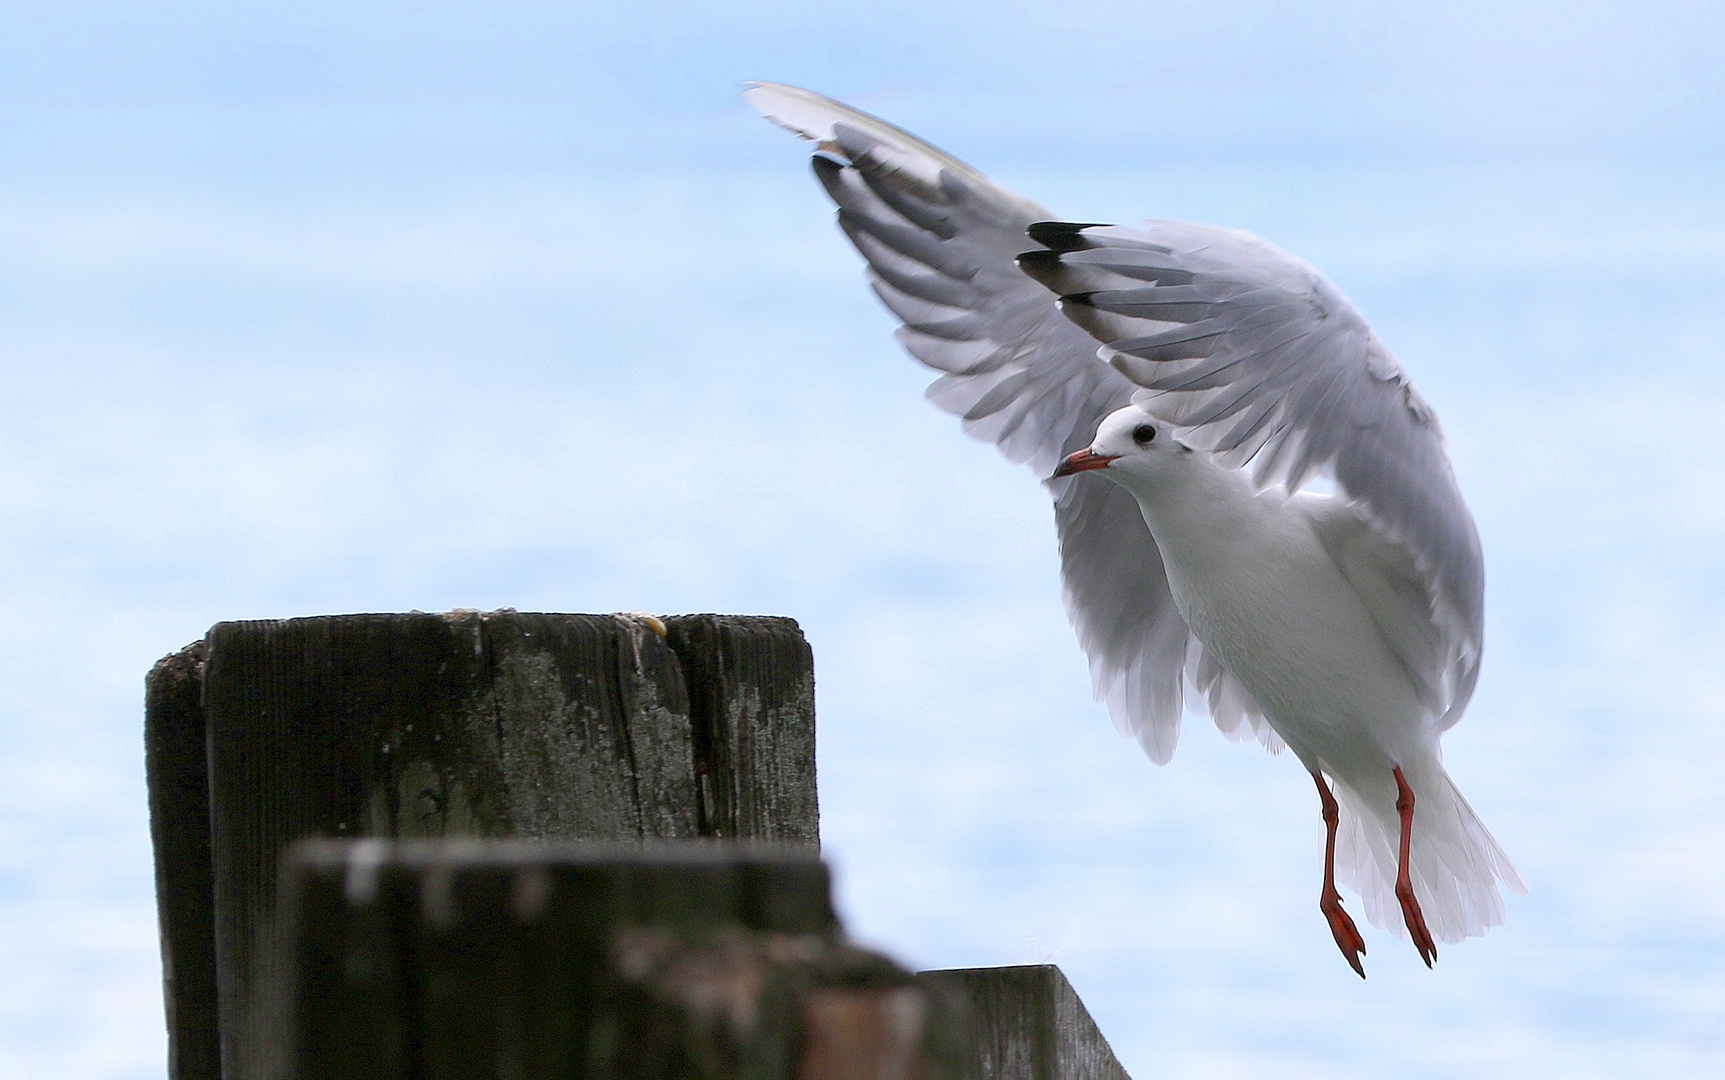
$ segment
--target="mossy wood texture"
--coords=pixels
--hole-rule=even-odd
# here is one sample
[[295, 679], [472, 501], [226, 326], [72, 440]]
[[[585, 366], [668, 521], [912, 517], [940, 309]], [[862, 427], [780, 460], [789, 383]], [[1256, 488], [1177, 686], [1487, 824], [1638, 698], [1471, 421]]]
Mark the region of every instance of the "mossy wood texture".
[[[278, 863], [289, 844], [306, 837], [527, 837], [633, 842], [717, 835], [819, 844], [815, 793], [812, 661], [799, 629], [789, 619], [691, 615], [670, 620], [666, 637], [647, 619], [629, 616], [504, 613], [365, 615], [217, 624], [202, 643], [159, 664], [149, 680], [146, 710], [158, 876], [176, 1080], [217, 1080], [206, 1055], [217, 1015], [225, 1080], [265, 1080], [283, 1075], [281, 929], [276, 909]], [[193, 710], [188, 692], [193, 649], [201, 651], [201, 704]], [[206, 807], [184, 793], [201, 787], [209, 793]]]
[[783, 618], [694, 615], [667, 619], [668, 643], [684, 667], [702, 795], [703, 833], [717, 837], [776, 840], [818, 845], [818, 808], [816, 803], [814, 740], [785, 737], [814, 715], [813, 653], [793, 620]]

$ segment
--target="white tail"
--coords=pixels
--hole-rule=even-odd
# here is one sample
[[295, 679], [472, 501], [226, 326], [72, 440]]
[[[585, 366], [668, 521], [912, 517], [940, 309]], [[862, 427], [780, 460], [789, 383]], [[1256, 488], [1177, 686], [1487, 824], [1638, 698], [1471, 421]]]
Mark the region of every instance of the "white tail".
[[[1410, 875], [1427, 925], [1436, 940], [1451, 943], [1482, 934], [1504, 921], [1505, 909], [1499, 881], [1521, 896], [1528, 890], [1516, 869], [1442, 768], [1435, 762], [1430, 768], [1405, 770], [1416, 798], [1410, 848]], [[1363, 790], [1343, 780], [1334, 784], [1341, 810], [1338, 832], [1336, 866], [1338, 878], [1361, 895], [1368, 920], [1377, 926], [1407, 937], [1400, 906], [1394, 895], [1400, 833], [1392, 778]]]

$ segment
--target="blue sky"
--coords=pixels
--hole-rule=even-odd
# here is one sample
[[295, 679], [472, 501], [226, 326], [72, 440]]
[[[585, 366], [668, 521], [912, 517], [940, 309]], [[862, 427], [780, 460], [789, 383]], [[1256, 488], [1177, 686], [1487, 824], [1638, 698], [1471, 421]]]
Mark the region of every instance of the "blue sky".
[[[852, 929], [914, 965], [1061, 963], [1135, 1076], [1716, 1075], [1725, 1063], [1725, 795], [1720, 790], [1725, 590], [1725, 378], [1725, 16], [1706, 4], [1444, 4], [1418, 14], [1366, 3], [992, 4], [751, 4], [80, 4], [8, 4], [0, 22], [0, 557], [10, 569], [0, 623], [0, 1076], [161, 1077], [164, 1055], [139, 725], [146, 668], [220, 619], [445, 607], [773, 612], [801, 620], [818, 659], [824, 833]], [[1490, 937], [1447, 949], [1431, 973], [1400, 940], [1369, 929], [1366, 984], [1342, 965], [1315, 910], [1321, 832], [1302, 770], [1190, 721], [1174, 763], [1157, 770], [1090, 703], [1084, 665], [1059, 608], [1051, 519], [1040, 487], [919, 399], [928, 376], [897, 351], [795, 143], [742, 106], [737, 84], [756, 77], [804, 84], [889, 117], [1067, 216], [1094, 221], [1175, 216], [1253, 229], [1321, 266], [1358, 302], [1438, 409], [1487, 548], [1487, 667], [1469, 716], [1446, 738], [1447, 765], [1534, 887]]]

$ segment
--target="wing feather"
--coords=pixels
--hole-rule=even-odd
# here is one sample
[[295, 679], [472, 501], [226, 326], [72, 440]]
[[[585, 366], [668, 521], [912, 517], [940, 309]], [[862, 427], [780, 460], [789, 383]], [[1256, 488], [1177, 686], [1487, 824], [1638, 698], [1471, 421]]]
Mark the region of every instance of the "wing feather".
[[[1183, 437], [1229, 466], [1251, 465], [1256, 483], [1297, 488], [1316, 472], [1330, 472], [1346, 501], [1349, 526], [1328, 528], [1332, 552], [1385, 603], [1385, 638], [1409, 664], [1438, 726], [1447, 727], [1459, 719], [1477, 678], [1483, 635], [1483, 564], [1476, 529], [1457, 488], [1434, 413], [1354, 306], [1313, 268], [1248, 233], [1157, 220], [1134, 230], [1115, 226], [1038, 224], [1031, 233], [1058, 239], [1059, 250], [1020, 262], [1025, 272], [1062, 296], [1061, 310], [1102, 344], [1101, 355], [1145, 390], [1133, 399], [1182, 429]], [[1413, 633], [1410, 620], [1422, 620], [1432, 638]]]
[[[928, 389], [930, 401], [961, 418], [968, 434], [995, 443], [1007, 457], [1048, 476], [1061, 458], [1089, 444], [1102, 417], [1129, 403], [1137, 386], [1098, 357], [1094, 340], [1060, 314], [1053, 295], [1019, 270], [1016, 259], [1048, 238], [1030, 235], [1031, 224], [1050, 218], [1048, 211], [988, 181], [981, 173], [896, 127], [805, 90], [757, 83], [746, 96], [768, 118], [817, 143], [814, 172], [838, 208], [839, 224], [866, 262], [876, 295], [904, 323], [895, 335], [914, 358], [943, 373]], [[1158, 550], [1131, 494], [1098, 476], [1078, 476], [1050, 482], [1060, 546], [1063, 592], [1069, 616], [1090, 662], [1093, 687], [1119, 727], [1137, 738], [1154, 761], [1167, 762], [1177, 742], [1190, 635], [1174, 603]], [[1178, 270], [1159, 270], [1146, 279], [1141, 268], [1124, 259], [1123, 281], [1182, 284]], [[1057, 227], [1048, 234], [1058, 246], [1063, 232]]]

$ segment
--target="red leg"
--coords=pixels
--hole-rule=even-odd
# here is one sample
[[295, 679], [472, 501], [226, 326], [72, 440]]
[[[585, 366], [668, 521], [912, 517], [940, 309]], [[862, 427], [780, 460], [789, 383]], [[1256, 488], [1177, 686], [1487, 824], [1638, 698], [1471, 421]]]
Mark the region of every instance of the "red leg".
[[1336, 943], [1347, 961], [1360, 977], [1365, 977], [1359, 956], [1366, 951], [1365, 944], [1355, 925], [1342, 906], [1342, 901], [1334, 882], [1334, 857], [1339, 814], [1338, 805], [1320, 773], [1312, 772], [1322, 800], [1322, 813], [1326, 828], [1326, 840], [1323, 885], [1319, 907], [1328, 922]]
[[1392, 770], [1399, 791], [1396, 806], [1400, 819], [1400, 839], [1399, 862], [1395, 893], [1403, 910], [1404, 920], [1421, 957], [1429, 968], [1436, 959], [1437, 951], [1414, 893], [1409, 870], [1411, 835], [1415, 798], [1398, 765]]

